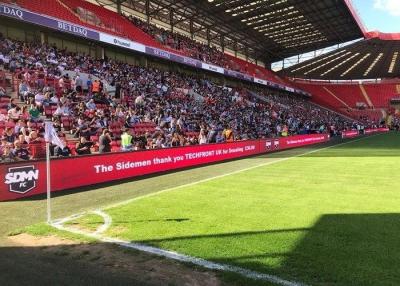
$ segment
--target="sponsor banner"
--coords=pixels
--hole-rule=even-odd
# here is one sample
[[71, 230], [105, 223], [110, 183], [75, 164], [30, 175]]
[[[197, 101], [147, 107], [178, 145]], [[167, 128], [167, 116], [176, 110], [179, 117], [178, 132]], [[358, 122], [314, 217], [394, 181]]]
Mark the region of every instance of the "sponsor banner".
[[[52, 191], [59, 191], [112, 181], [189, 167], [270, 152], [329, 141], [329, 136], [325, 134], [318, 135], [302, 135], [283, 138], [254, 140], [229, 143], [203, 145], [164, 149], [130, 152], [52, 159], [51, 164], [51, 183]], [[33, 162], [22, 162], [7, 164], [0, 164], [0, 173], [2, 177], [0, 181], [0, 201], [17, 199], [46, 193], [46, 161], [35, 161]]]
[[88, 38], [94, 40], [99, 40], [100, 34], [97, 32], [89, 29], [85, 27], [74, 24], [64, 21], [34, 13], [28, 11], [15, 6], [0, 4], [0, 15], [10, 17], [19, 20], [47, 27], [53, 29], [72, 34], [82, 37]]
[[329, 134], [312, 134], [310, 135], [300, 135], [280, 138], [272, 139], [267, 139], [261, 140], [260, 152], [271, 152], [275, 151], [289, 149], [309, 145], [327, 142], [330, 138]]
[[238, 73], [237, 76], [239, 78], [244, 79], [244, 80], [253, 82], [254, 80], [255, 79], [251, 76], [246, 74], [240, 73]]
[[201, 64], [202, 69], [203, 69], [215, 72], [222, 74], [224, 74], [224, 69], [220, 67], [213, 65], [205, 63], [202, 62]]
[[0, 183], [1, 184], [0, 191], [0, 201], [20, 198], [24, 197], [28, 197], [32, 195], [37, 193], [41, 193], [45, 192], [46, 188], [45, 181], [46, 183], [46, 165], [44, 161], [33, 162], [17, 163], [9, 165], [7, 164], [0, 164], [0, 173], [2, 177]]
[[103, 42], [121, 47], [137, 51], [142, 52], [144, 53], [146, 49], [145, 46], [139, 43], [135, 42], [122, 38], [103, 33], [100, 33], [99, 41]]
[[380, 131], [377, 129], [365, 129], [364, 133], [366, 134], [370, 134], [375, 133]]
[[235, 71], [230, 70], [226, 69], [223, 69], [223, 73], [228, 76], [237, 78], [248, 81], [254, 82], [254, 78], [252, 76]]
[[[132, 152], [116, 153], [60, 159], [52, 159], [51, 164], [51, 181], [52, 191], [58, 191], [105, 182], [161, 172], [242, 157], [253, 155], [260, 153], [258, 140], [229, 143], [205, 145], [155, 150]], [[0, 165], [1, 174], [5, 174], [0, 183], [0, 201], [20, 198], [45, 193], [46, 189], [46, 174], [45, 161], [32, 163], [30, 162], [7, 165]]]
[[166, 51], [155, 48], [149, 47], [146, 46], [145, 52], [150, 55], [165, 59], [170, 60], [172, 60], [172, 54]]
[[353, 138], [359, 136], [359, 131], [357, 130], [350, 130], [348, 131], [342, 131], [342, 138]]
[[302, 135], [283, 138], [280, 139], [280, 148], [282, 149], [286, 149], [298, 147], [320, 143], [326, 142], [330, 140], [330, 135], [328, 134], [312, 134], [310, 135], [305, 135], [307, 136]]
[[175, 61], [176, 62], [195, 67], [200, 68], [202, 67], [202, 63], [200, 61], [187, 57], [181, 56], [174, 54], [171, 55], [171, 60]]
[[195, 67], [201, 68], [202, 67], [202, 63], [200, 61], [187, 57], [182, 56], [175, 54], [159, 49], [151, 47], [146, 46], [145, 51], [146, 54], [169, 60], [183, 64], [188, 65]]
[[264, 85], [268, 85], [268, 82], [265, 80], [254, 77], [254, 82], [260, 84]]
[[282, 89], [279, 84], [272, 82], [269, 81], [267, 82], [268, 86], [269, 86], [280, 89]]
[[391, 130], [388, 128], [374, 128], [372, 129], [365, 129], [364, 133], [367, 134], [371, 134], [381, 132], [388, 132]]

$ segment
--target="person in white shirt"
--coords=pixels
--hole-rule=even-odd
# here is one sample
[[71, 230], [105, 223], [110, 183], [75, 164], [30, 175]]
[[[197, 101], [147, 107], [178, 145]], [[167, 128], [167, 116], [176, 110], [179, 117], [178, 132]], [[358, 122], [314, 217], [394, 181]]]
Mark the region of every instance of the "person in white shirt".
[[8, 111], [8, 115], [9, 119], [18, 120], [21, 114], [20, 108], [18, 106], [13, 108]]
[[86, 103], [86, 107], [90, 110], [96, 110], [96, 105], [93, 99], [90, 99], [89, 102]]
[[8, 120], [8, 116], [2, 113], [0, 113], [0, 122], [6, 122]]
[[199, 144], [207, 144], [207, 137], [206, 133], [204, 129], [201, 129], [199, 136]]
[[44, 102], [45, 96], [42, 94], [44, 93], [38, 92], [35, 96], [35, 101], [36, 105], [40, 107], [41, 106], [43, 105], [43, 100]]
[[59, 101], [58, 97], [54, 94], [53, 94], [50, 99], [50, 102], [53, 104], [58, 104], [59, 102]]

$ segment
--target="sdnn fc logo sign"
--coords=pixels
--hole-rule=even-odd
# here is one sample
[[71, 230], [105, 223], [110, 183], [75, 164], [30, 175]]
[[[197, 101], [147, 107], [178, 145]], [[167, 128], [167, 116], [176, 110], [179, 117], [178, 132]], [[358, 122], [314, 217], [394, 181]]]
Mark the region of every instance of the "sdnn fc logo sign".
[[5, 182], [9, 187], [9, 191], [15, 193], [24, 194], [32, 190], [36, 187], [36, 183], [39, 178], [39, 170], [33, 166], [14, 167], [8, 168], [8, 172], [5, 176]]

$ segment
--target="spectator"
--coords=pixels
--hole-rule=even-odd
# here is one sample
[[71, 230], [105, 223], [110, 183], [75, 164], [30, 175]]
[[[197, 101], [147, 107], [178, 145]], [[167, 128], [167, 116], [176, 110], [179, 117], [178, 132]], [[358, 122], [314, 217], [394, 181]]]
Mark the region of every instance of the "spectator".
[[234, 135], [232, 129], [228, 126], [226, 124], [224, 131], [223, 129], [222, 135], [224, 139], [225, 142], [233, 142], [234, 140]]
[[12, 150], [10, 145], [6, 145], [5, 147], [4, 145], [2, 152], [0, 154], [0, 162], [6, 163], [9, 162], [13, 162], [15, 160], [15, 156]]
[[77, 154], [82, 155], [87, 155], [91, 154], [91, 147], [93, 144], [92, 142], [88, 142], [85, 137], [81, 136], [79, 141], [76, 145], [76, 150]]
[[131, 151], [133, 149], [132, 140], [132, 136], [127, 132], [126, 128], [121, 136], [121, 150], [124, 151]]
[[8, 110], [8, 118], [14, 120], [15, 122], [18, 121], [21, 114], [21, 112], [20, 107], [17, 106]]
[[12, 127], [7, 127], [5, 130], [3, 137], [8, 143], [14, 143], [14, 142], [16, 139], [16, 133], [15, 135], [14, 131]]
[[6, 90], [2, 87], [0, 85], [0, 98], [4, 97], [5, 98], [10, 98], [10, 96], [8, 96]]
[[208, 142], [207, 143], [207, 138], [206, 131], [203, 129], [201, 129], [199, 136], [198, 142], [200, 143], [198, 144], [207, 144]]
[[29, 109], [30, 120], [34, 122], [35, 122], [39, 121], [41, 113], [40, 112], [36, 105], [32, 104], [31, 105]]
[[13, 156], [17, 159], [15, 160], [21, 161], [25, 161], [30, 159], [29, 155], [30, 155], [28, 150], [22, 146], [21, 142], [18, 140], [17, 139], [14, 143], [14, 145]]
[[89, 110], [93, 111], [96, 110], [96, 105], [94, 101], [94, 99], [90, 99], [88, 103], [86, 104], [86, 108]]
[[111, 137], [110, 132], [108, 129], [104, 129], [101, 136], [99, 138], [99, 153], [106, 153], [111, 152], [111, 144], [112, 140]]
[[64, 148], [59, 147], [61, 146], [56, 146], [54, 149], [54, 156], [61, 157], [67, 157], [71, 156], [71, 151], [69, 147], [67, 146], [65, 140], [64, 143]]

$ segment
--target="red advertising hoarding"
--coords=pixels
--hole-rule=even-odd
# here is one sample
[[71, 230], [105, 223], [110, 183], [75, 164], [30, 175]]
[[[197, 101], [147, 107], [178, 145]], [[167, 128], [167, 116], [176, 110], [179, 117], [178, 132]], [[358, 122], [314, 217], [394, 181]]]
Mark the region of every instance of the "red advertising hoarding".
[[293, 148], [320, 143], [328, 141], [330, 137], [328, 134], [315, 134], [311, 135], [300, 135], [283, 138], [275, 139], [269, 139], [263, 140], [265, 143], [264, 150], [262, 146], [260, 152], [269, 152], [272, 148], [272, 151], [277, 150], [281, 150]]
[[[329, 140], [329, 135], [323, 134], [314, 135], [304, 135], [275, 139], [266, 139], [217, 144], [190, 146], [186, 147], [119, 153], [112, 153], [99, 155], [71, 157], [60, 159], [52, 159], [51, 164], [51, 191], [59, 191], [107, 182], [184, 168], [233, 159], [269, 152], [325, 142]], [[46, 165], [44, 160], [0, 165], [0, 174], [4, 174], [0, 184], [0, 201], [16, 199], [46, 193]]]
[[342, 138], [352, 138], [357, 137], [360, 135], [364, 135], [362, 134], [369, 135], [376, 133], [387, 132], [391, 131], [390, 130], [389, 128], [368, 128], [370, 129], [365, 129], [364, 132], [360, 132], [356, 130], [343, 131], [342, 134]]
[[365, 130], [365, 134], [371, 134], [381, 132], [388, 132], [391, 130], [388, 128], [374, 128], [372, 129], [367, 129]]
[[348, 138], [353, 138], [359, 136], [359, 131], [357, 130], [350, 130], [348, 131], [342, 131], [342, 137], [343, 139]]

